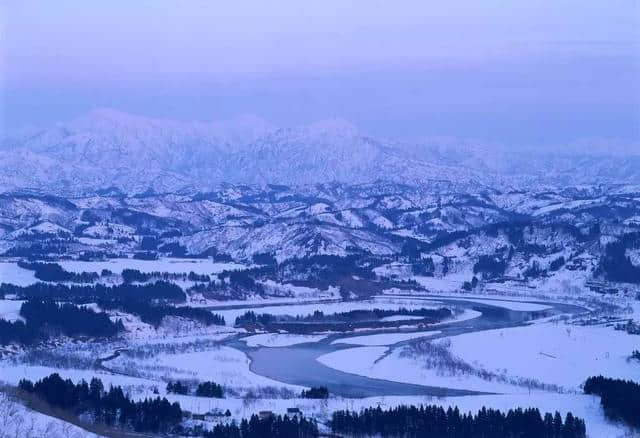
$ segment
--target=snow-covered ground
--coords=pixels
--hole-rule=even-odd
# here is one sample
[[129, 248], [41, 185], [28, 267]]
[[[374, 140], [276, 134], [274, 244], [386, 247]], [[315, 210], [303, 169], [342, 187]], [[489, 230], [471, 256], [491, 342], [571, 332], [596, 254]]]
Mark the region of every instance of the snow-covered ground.
[[548, 305], [532, 303], [507, 300], [483, 299], [473, 298], [469, 298], [465, 297], [464, 300], [479, 303], [497, 306], [511, 310], [518, 311], [539, 311], [551, 309], [552, 307]]
[[317, 342], [325, 338], [325, 335], [306, 335], [290, 334], [268, 333], [260, 334], [250, 336], [242, 339], [250, 347], [264, 346], [271, 347], [282, 347], [311, 342]]
[[334, 340], [331, 344], [344, 344], [368, 346], [382, 346], [391, 345], [408, 340], [434, 336], [440, 333], [440, 331], [428, 331], [424, 332], [402, 333], [389, 333], [342, 338]]
[[420, 320], [424, 318], [422, 316], [400, 315], [392, 315], [394, 316], [390, 316], [382, 318], [381, 321], [386, 322], [408, 321], [411, 320]]
[[24, 301], [20, 300], [12, 300], [0, 299], [0, 318], [12, 322], [20, 318], [19, 313], [21, 306]]
[[110, 385], [119, 385], [129, 388], [135, 388], [152, 387], [157, 383], [147, 379], [112, 374], [104, 371], [97, 370], [71, 369], [65, 369], [34, 365], [19, 364], [15, 365], [7, 361], [2, 361], [0, 364], [0, 383], [4, 383], [16, 386], [21, 379], [28, 379], [34, 381], [41, 379], [48, 376], [53, 373], [58, 373], [61, 377], [78, 382], [83, 379], [88, 382], [94, 377], [100, 378], [107, 387]]
[[63, 421], [40, 413], [27, 408], [22, 404], [3, 393], [0, 393], [0, 438], [81, 438], [98, 437], [98, 436], [74, 425]]
[[385, 397], [372, 397], [356, 399], [332, 398], [327, 400], [291, 399], [257, 399], [251, 400], [234, 398], [226, 399], [212, 399], [189, 396], [169, 395], [170, 400], [179, 402], [184, 409], [199, 413], [217, 410], [224, 411], [229, 408], [233, 419], [238, 420], [266, 410], [282, 415], [286, 414], [287, 408], [298, 408], [305, 416], [315, 418], [321, 422], [326, 422], [333, 411], [345, 409], [356, 411], [369, 407], [379, 407], [386, 409], [405, 404], [423, 405], [439, 405], [445, 408], [458, 406], [461, 411], [475, 413], [483, 407], [499, 409], [505, 412], [515, 407], [538, 407], [542, 413], [559, 411], [563, 417], [569, 412], [586, 420], [588, 438], [625, 438], [636, 436], [622, 425], [610, 422], [605, 418], [598, 398], [584, 395], [543, 393], [525, 394], [446, 397], [441, 398], [416, 396], [408, 397], [389, 396]]
[[168, 353], [161, 353], [149, 358], [133, 358], [122, 356], [109, 362], [109, 366], [119, 370], [134, 369], [149, 379], [160, 381], [164, 378], [169, 379], [197, 379], [202, 381], [209, 380], [242, 393], [263, 387], [285, 388], [300, 391], [301, 387], [286, 384], [255, 374], [249, 369], [250, 361], [244, 353], [227, 345], [202, 351], [194, 351], [174, 354]]
[[[440, 298], [449, 298], [497, 306], [516, 311], [539, 311], [551, 309], [551, 306], [544, 304], [540, 304], [533, 302], [527, 302], [504, 299], [500, 297], [493, 297], [485, 295], [465, 294], [461, 294], [454, 296], [444, 295]], [[400, 295], [406, 295], [408, 291], [394, 290], [385, 291], [385, 295], [392, 296], [397, 294]], [[418, 292], [412, 292], [414, 293], [407, 295], [415, 300], [421, 299], [424, 293]], [[429, 303], [433, 300], [437, 300], [437, 298], [429, 297], [423, 297], [422, 299]]]
[[446, 370], [432, 369], [427, 369], [421, 361], [417, 358], [403, 356], [400, 348], [389, 351], [388, 347], [382, 346], [367, 346], [346, 349], [333, 352], [320, 356], [317, 360], [327, 366], [344, 372], [376, 378], [407, 383], [488, 392], [513, 393], [521, 393], [523, 389], [509, 384], [484, 380], [479, 377], [472, 375], [449, 374]]
[[118, 259], [111, 259], [104, 261], [88, 261], [66, 260], [58, 262], [65, 270], [73, 272], [95, 272], [100, 273], [103, 269], [107, 269], [115, 273], [120, 274], [123, 269], [136, 269], [142, 272], [154, 272], [185, 273], [193, 272], [197, 274], [216, 274], [226, 270], [240, 270], [248, 267], [245, 265], [234, 263], [226, 263], [214, 262], [209, 259], [162, 258], [158, 260], [149, 260], [127, 259], [120, 258]]
[[227, 325], [233, 325], [235, 321], [236, 317], [240, 316], [250, 310], [258, 314], [265, 313], [275, 315], [305, 316], [310, 315], [317, 311], [322, 311], [325, 315], [337, 313], [348, 312], [354, 310], [378, 309], [387, 310], [395, 310], [403, 308], [411, 310], [425, 308], [432, 308], [429, 304], [422, 303], [408, 299], [391, 299], [382, 297], [374, 300], [346, 302], [315, 303], [309, 304], [304, 303], [250, 308], [248, 307], [224, 310], [215, 310], [215, 313], [222, 315], [225, 319]]
[[14, 262], [0, 262], [0, 284], [4, 283], [8, 283], [20, 286], [27, 286], [38, 282], [38, 280], [35, 276], [33, 271], [28, 270], [21, 268]]
[[477, 370], [490, 372], [493, 378], [481, 378], [477, 373], [455, 372], [445, 367], [425, 367], [429, 358], [409, 353], [406, 347], [398, 347], [389, 352], [383, 347], [365, 347], [342, 350], [323, 355], [318, 360], [328, 366], [346, 372], [402, 382], [491, 392], [512, 393], [523, 392], [523, 387], [514, 384], [530, 378], [541, 384], [554, 385], [572, 391], [580, 391], [580, 385], [590, 376], [602, 374], [614, 378], [640, 380], [640, 368], [637, 363], [628, 359], [633, 350], [640, 348], [639, 337], [601, 326], [579, 326], [545, 322], [522, 327], [476, 332], [434, 341], [437, 345], [450, 342], [449, 350], [451, 354]]
[[577, 388], [590, 376], [602, 374], [614, 378], [622, 378], [640, 381], [640, 366], [636, 363], [627, 360], [633, 350], [640, 348], [640, 336], [628, 334], [608, 327], [596, 326], [581, 326], [547, 323], [514, 328], [472, 333], [450, 338], [452, 353], [470, 363], [477, 364], [488, 370], [506, 370], [509, 375], [534, 377], [544, 382]]

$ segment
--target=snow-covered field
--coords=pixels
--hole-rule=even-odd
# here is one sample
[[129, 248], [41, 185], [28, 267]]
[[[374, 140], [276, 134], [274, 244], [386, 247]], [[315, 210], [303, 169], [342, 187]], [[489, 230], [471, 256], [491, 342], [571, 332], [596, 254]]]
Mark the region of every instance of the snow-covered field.
[[606, 327], [598, 326], [581, 326], [546, 323], [508, 329], [472, 333], [450, 338], [452, 353], [470, 363], [477, 364], [488, 370], [506, 370], [509, 375], [535, 377], [544, 382], [557, 384], [576, 389], [590, 376], [602, 374], [614, 378], [622, 378], [640, 381], [640, 364], [627, 360], [633, 350], [640, 348], [640, 336], [632, 335]]
[[[632, 350], [640, 348], [639, 337], [605, 327], [581, 326], [551, 323], [541, 323], [522, 327], [478, 332], [448, 338], [451, 354], [476, 369], [492, 373], [494, 377], [490, 379], [477, 377], [479, 375], [451, 371], [445, 367], [427, 367], [419, 355], [407, 354], [405, 347], [394, 348], [389, 354], [386, 348], [373, 346], [341, 350], [321, 356], [318, 360], [326, 365], [339, 370], [356, 374], [402, 382], [491, 392], [516, 393], [523, 391], [523, 387], [514, 385], [526, 379], [532, 379], [542, 384], [556, 385], [570, 391], [580, 391], [580, 385], [590, 376], [601, 374], [616, 378], [640, 380], [640, 367], [637, 362], [628, 360]], [[436, 340], [437, 344], [446, 340]]]
[[515, 393], [523, 392], [523, 389], [506, 383], [487, 381], [475, 376], [450, 374], [445, 370], [427, 369], [419, 359], [403, 357], [400, 349], [395, 349], [389, 352], [387, 346], [365, 346], [336, 351], [320, 356], [317, 360], [327, 366], [344, 372], [376, 378], [406, 383], [462, 389], [486, 392]]
[[[461, 294], [456, 296], [443, 295], [441, 298], [461, 299], [465, 301], [478, 303], [492, 305], [516, 311], [540, 311], [552, 308], [551, 306], [544, 304], [540, 304], [533, 302], [526, 302], [497, 298], [492, 298], [489, 296], [484, 296], [465, 294]], [[430, 304], [434, 299], [437, 303], [438, 298], [428, 297], [424, 297], [422, 293], [418, 292], [413, 292], [415, 293], [408, 295], [416, 301], [421, 299]], [[385, 295], [392, 296], [396, 294], [404, 295], [408, 292], [396, 290], [394, 291], [386, 291]]]
[[224, 316], [227, 325], [233, 325], [237, 317], [250, 310], [258, 314], [265, 313], [276, 315], [304, 316], [312, 314], [317, 311], [322, 311], [325, 315], [337, 313], [348, 312], [354, 310], [378, 309], [387, 310], [394, 310], [405, 308], [409, 310], [434, 307], [427, 303], [422, 303], [408, 299], [400, 299], [378, 298], [377, 299], [365, 301], [341, 302], [319, 303], [306, 304], [304, 303], [298, 304], [280, 305], [250, 308], [248, 307], [224, 310], [215, 310], [215, 313]]
[[115, 273], [120, 274], [123, 269], [134, 269], [144, 272], [154, 272], [185, 273], [193, 272], [197, 274], [216, 274], [226, 270], [239, 270], [244, 269], [248, 266], [236, 263], [226, 263], [214, 262], [209, 259], [162, 258], [158, 260], [150, 260], [126, 259], [121, 258], [117, 259], [111, 259], [104, 261], [88, 261], [66, 260], [58, 262], [65, 270], [73, 272], [95, 272], [100, 273], [103, 269], [107, 269]]
[[89, 438], [98, 436], [74, 425], [63, 421], [40, 413], [27, 408], [22, 404], [12, 399], [4, 393], [0, 393], [0, 438]]
[[33, 271], [20, 268], [15, 262], [0, 262], [0, 284], [4, 283], [8, 283], [20, 286], [27, 286], [38, 282], [38, 280], [35, 276]]
[[120, 370], [134, 369], [149, 379], [160, 381], [164, 379], [197, 379], [202, 381], [209, 380], [217, 383], [242, 393], [263, 387], [286, 388], [299, 391], [301, 387], [286, 384], [255, 374], [249, 369], [250, 361], [244, 353], [234, 348], [226, 346], [221, 347], [206, 350], [172, 354], [168, 353], [161, 353], [149, 358], [130, 358], [126, 356], [122, 356], [110, 362], [109, 366]]
[[242, 339], [250, 347], [264, 346], [271, 347], [282, 347], [294, 345], [302, 343], [317, 342], [325, 338], [325, 335], [306, 335], [290, 334], [268, 333], [260, 334], [250, 336]]
[[600, 405], [599, 398], [585, 395], [542, 393], [522, 394], [451, 397], [438, 398], [417, 396], [405, 397], [388, 396], [355, 399], [333, 398], [323, 401], [304, 399], [260, 399], [250, 400], [234, 398], [228, 399], [208, 399], [190, 396], [168, 395], [169, 400], [180, 402], [181, 406], [193, 412], [204, 412], [229, 409], [232, 414], [232, 418], [238, 420], [266, 410], [283, 415], [291, 407], [299, 408], [303, 415], [315, 418], [321, 422], [326, 422], [333, 411], [345, 409], [358, 411], [363, 408], [379, 406], [385, 410], [402, 404], [427, 405], [439, 405], [445, 408], [458, 406], [461, 411], [475, 413], [484, 406], [507, 411], [515, 406], [530, 407], [537, 407], [543, 412], [560, 412], [563, 417], [570, 411], [575, 415], [585, 419], [589, 438], [625, 438], [636, 436], [623, 425], [612, 423], [606, 419]]
[[10, 300], [0, 299], [0, 319], [4, 319], [11, 322], [15, 321], [21, 318], [19, 315], [20, 307], [24, 301], [18, 300]]
[[408, 340], [434, 336], [440, 333], [439, 331], [428, 331], [424, 332], [402, 333], [388, 333], [372, 335], [350, 337], [337, 339], [332, 342], [332, 344], [344, 344], [368, 346], [382, 346], [391, 345]]

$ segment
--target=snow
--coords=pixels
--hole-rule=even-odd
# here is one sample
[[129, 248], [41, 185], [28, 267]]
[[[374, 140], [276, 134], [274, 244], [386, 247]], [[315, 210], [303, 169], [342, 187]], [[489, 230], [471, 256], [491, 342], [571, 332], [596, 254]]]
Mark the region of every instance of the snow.
[[245, 265], [234, 263], [222, 263], [214, 262], [208, 259], [185, 259], [164, 258], [157, 260], [117, 259], [110, 259], [106, 261], [60, 261], [59, 264], [66, 270], [73, 272], [100, 272], [105, 268], [115, 273], [119, 274], [125, 269], [136, 269], [142, 272], [152, 272], [187, 273], [192, 271], [197, 274], [216, 274], [226, 270], [237, 270], [246, 269]]
[[19, 313], [21, 306], [24, 301], [18, 300], [10, 300], [2, 299], [0, 302], [0, 318], [12, 322], [21, 319]]
[[450, 375], [440, 370], [426, 369], [418, 358], [401, 357], [399, 349], [395, 349], [390, 352], [386, 346], [368, 346], [340, 350], [320, 356], [317, 360], [327, 366], [345, 372], [375, 378], [405, 383], [489, 392], [513, 393], [522, 392], [522, 388], [503, 383], [487, 381], [475, 376], [461, 375]]
[[56, 418], [48, 416], [27, 408], [22, 404], [3, 393], [0, 393], [0, 438], [35, 438], [39, 437], [56, 438], [81, 438], [98, 437], [98, 436], [79, 427]]
[[27, 286], [38, 282], [38, 280], [35, 276], [33, 271], [28, 270], [21, 268], [14, 262], [0, 262], [0, 284], [5, 283], [9, 283], [20, 286]]
[[576, 389], [590, 376], [602, 374], [614, 378], [620, 378], [640, 381], [640, 367], [635, 363], [627, 361], [632, 351], [640, 347], [640, 337], [600, 326], [578, 326], [561, 324], [545, 323], [515, 328], [472, 333], [450, 338], [452, 343], [451, 352], [470, 363], [477, 363], [487, 370], [507, 370], [509, 375], [534, 377], [546, 383], [552, 383]]
[[300, 390], [298, 386], [285, 384], [253, 373], [249, 367], [250, 361], [244, 353], [234, 348], [226, 346], [207, 350], [174, 354], [166, 353], [161, 353], [150, 358], [140, 359], [121, 356], [113, 361], [122, 367], [127, 368], [133, 367], [158, 380], [165, 376], [176, 379], [194, 379], [214, 381], [224, 386], [232, 388], [237, 391], [246, 391], [261, 387], [269, 387], [286, 388]]
[[286, 334], [267, 333], [265, 334], [260, 334], [247, 337], [242, 339], [250, 347], [264, 346], [269, 347], [282, 347], [294, 345], [302, 343], [317, 342], [325, 338], [325, 335], [308, 335]]
[[[444, 295], [438, 294], [437, 298], [430, 296], [425, 296], [419, 293], [413, 293], [407, 296], [407, 291], [399, 290], [386, 290], [384, 295], [392, 296], [396, 295], [404, 296], [409, 299], [414, 299], [414, 303], [420, 300], [430, 301], [440, 299], [449, 299], [460, 300], [496, 306], [516, 311], [539, 311], [551, 309], [552, 306], [544, 304], [526, 301], [507, 300], [502, 297], [495, 298], [491, 295], [480, 295], [463, 293], [455, 295]], [[431, 277], [422, 277], [426, 279]], [[531, 301], [536, 301], [532, 299]]]
[[259, 399], [249, 400], [237, 398], [214, 399], [170, 394], [166, 396], [172, 401], [178, 401], [182, 407], [195, 413], [204, 413], [209, 411], [229, 409], [232, 414], [231, 418], [237, 421], [266, 410], [282, 415], [286, 414], [287, 408], [294, 407], [299, 408], [303, 415], [317, 419], [321, 423], [326, 422], [334, 411], [347, 409], [353, 411], [359, 411], [365, 408], [379, 406], [383, 409], [388, 409], [401, 405], [411, 404], [416, 405], [439, 405], [445, 409], [456, 406], [463, 412], [475, 413], [483, 407], [499, 409], [505, 412], [517, 406], [528, 407], [537, 407], [542, 413], [558, 411], [564, 417], [568, 411], [586, 421], [588, 438], [626, 438], [634, 435], [622, 425], [609, 422], [604, 415], [598, 397], [572, 394], [527, 393], [522, 394], [445, 397], [412, 396], [406, 397], [394, 396], [361, 398], [357, 399], [331, 398], [327, 400], [293, 399]]
[[[477, 332], [446, 338], [451, 341], [450, 353], [479, 370], [485, 370], [505, 378], [492, 381], [479, 378], [475, 374], [465, 375], [456, 374], [445, 369], [426, 369], [419, 357], [404, 355], [402, 347], [393, 349], [390, 353], [383, 347], [365, 347], [342, 350], [323, 355], [318, 360], [323, 364], [342, 371], [379, 378], [403, 382], [481, 391], [512, 393], [522, 391], [522, 387], [515, 387], [512, 383], [524, 378], [577, 391], [588, 377], [601, 374], [614, 378], [640, 380], [640, 366], [627, 360], [633, 350], [638, 348], [640, 342], [637, 336], [631, 335], [605, 327], [588, 327], [549, 323], [542, 323], [521, 327]], [[445, 342], [441, 338], [436, 343]]]
[[429, 331], [425, 332], [399, 333], [388, 333], [372, 335], [361, 336], [342, 338], [334, 340], [331, 344], [347, 344], [369, 346], [382, 346], [391, 345], [412, 339], [434, 336], [442, 332], [438, 331]]
[[384, 310], [396, 310], [401, 308], [414, 309], [419, 309], [425, 307], [423, 304], [411, 302], [407, 300], [398, 299], [394, 301], [386, 299], [371, 300], [352, 302], [334, 302], [328, 303], [296, 304], [260, 307], [246, 307], [234, 309], [222, 310], [215, 310], [215, 313], [222, 315], [225, 319], [227, 325], [233, 325], [237, 317], [250, 310], [256, 313], [266, 313], [276, 315], [288, 315], [292, 316], [303, 315], [310, 315], [317, 311], [322, 311], [325, 315], [350, 311], [355, 310], [372, 309], [376, 308]]
[[490, 305], [492, 305], [516, 311], [538, 311], [547, 310], [552, 308], [552, 306], [541, 304], [532, 303], [507, 300], [482, 299], [472, 298], [468, 298], [466, 296], [460, 298], [468, 301]]
[[392, 315], [394, 316], [390, 316], [382, 318], [381, 321], [386, 322], [393, 322], [411, 320], [420, 320], [424, 318], [422, 316], [400, 315]]
[[67, 369], [55, 368], [47, 366], [20, 364], [13, 364], [7, 361], [0, 361], [0, 382], [13, 385], [17, 385], [20, 380], [24, 378], [34, 381], [41, 379], [48, 376], [53, 373], [57, 373], [65, 379], [70, 379], [76, 383], [83, 379], [88, 382], [94, 377], [100, 378], [106, 386], [111, 385], [119, 385], [129, 387], [152, 386], [155, 382], [145, 379], [113, 374], [99, 370]]

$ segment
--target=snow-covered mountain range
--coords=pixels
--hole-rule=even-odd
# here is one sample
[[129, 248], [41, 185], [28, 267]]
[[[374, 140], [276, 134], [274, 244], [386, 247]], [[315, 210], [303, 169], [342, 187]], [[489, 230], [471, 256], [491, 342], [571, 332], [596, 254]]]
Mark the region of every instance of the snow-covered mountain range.
[[100, 109], [66, 123], [4, 141], [0, 163], [0, 185], [3, 191], [30, 188], [58, 194], [80, 194], [113, 186], [128, 193], [141, 193], [150, 189], [161, 192], [214, 190], [224, 183], [301, 185], [328, 182], [362, 183], [383, 180], [431, 186], [434, 191], [467, 191], [481, 187], [528, 187], [532, 184], [632, 183], [640, 181], [640, 153], [631, 146], [618, 146], [610, 151], [599, 142], [587, 143], [582, 147], [553, 152], [548, 150], [517, 153], [506, 147], [485, 146], [476, 142], [436, 139], [407, 143], [374, 138], [364, 134], [346, 121], [330, 120], [293, 128], [278, 128], [257, 117], [244, 117], [222, 123], [185, 122], [136, 116], [108, 109]]

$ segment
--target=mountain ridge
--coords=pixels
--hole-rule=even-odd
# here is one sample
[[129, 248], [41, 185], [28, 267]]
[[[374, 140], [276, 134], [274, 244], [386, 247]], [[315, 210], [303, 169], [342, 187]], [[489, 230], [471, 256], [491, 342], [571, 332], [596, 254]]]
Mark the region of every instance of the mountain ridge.
[[243, 116], [227, 122], [190, 122], [144, 117], [104, 108], [92, 111], [73, 120], [4, 144], [4, 158], [0, 163], [0, 181], [5, 191], [29, 188], [65, 194], [89, 192], [113, 186], [127, 193], [142, 193], [150, 189], [157, 192], [213, 190], [226, 183], [305, 185], [332, 181], [353, 184], [383, 180], [431, 186], [436, 190], [466, 191], [480, 187], [500, 187], [504, 189], [517, 189], [533, 185], [595, 183], [640, 182], [640, 154], [595, 154], [570, 152], [550, 153], [517, 153], [505, 148], [483, 146], [473, 142], [439, 139], [412, 144], [377, 138], [361, 133], [356, 126], [343, 119], [328, 119], [297, 127], [277, 127], [256, 116]]

